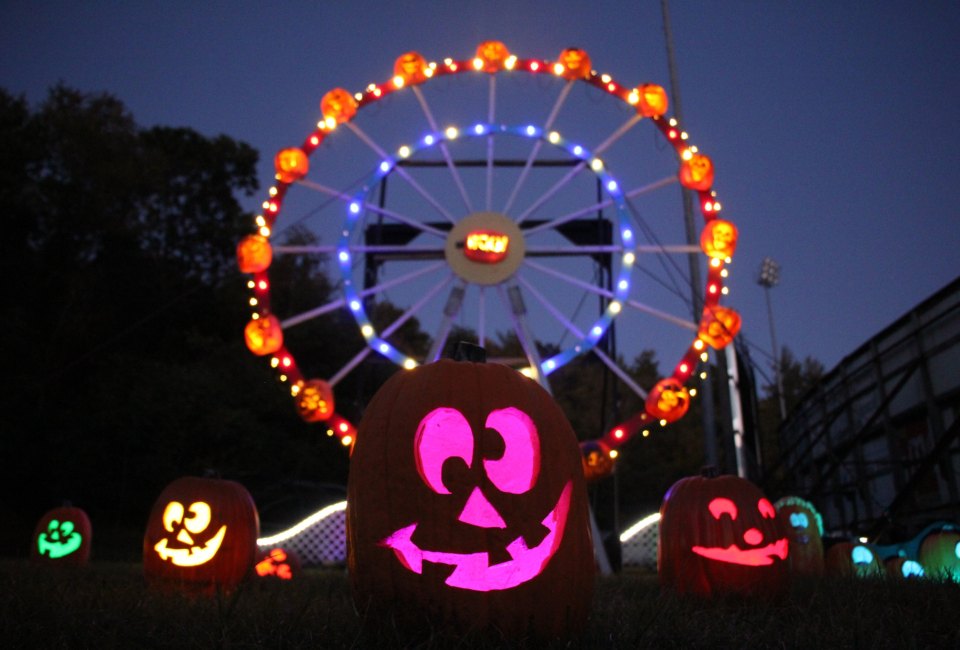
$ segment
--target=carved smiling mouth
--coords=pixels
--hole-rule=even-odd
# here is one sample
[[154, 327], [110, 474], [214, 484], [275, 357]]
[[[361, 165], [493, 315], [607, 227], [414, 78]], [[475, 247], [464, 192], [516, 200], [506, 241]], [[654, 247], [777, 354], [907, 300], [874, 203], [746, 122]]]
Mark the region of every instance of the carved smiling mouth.
[[695, 553], [709, 559], [729, 563], [750, 566], [763, 566], [772, 564], [775, 556], [784, 561], [788, 553], [788, 538], [783, 538], [766, 546], [752, 549], [741, 549], [732, 544], [726, 548], [694, 546], [691, 550]]
[[167, 539], [163, 538], [153, 547], [162, 560], [170, 560], [174, 565], [184, 567], [192, 567], [201, 565], [212, 559], [218, 551], [223, 541], [227, 526], [223, 525], [215, 536], [209, 540], [203, 547], [179, 548], [168, 548]]
[[444, 583], [452, 587], [482, 592], [509, 589], [532, 579], [543, 571], [558, 548], [563, 537], [572, 494], [572, 482], [567, 482], [554, 507], [541, 522], [549, 530], [541, 542], [530, 549], [522, 537], [517, 537], [505, 547], [512, 559], [490, 566], [488, 552], [466, 553], [455, 553], [420, 549], [411, 539], [418, 525], [415, 524], [399, 529], [380, 542], [381, 545], [393, 549], [398, 559], [405, 567], [421, 575], [424, 561], [455, 566], [454, 570]]

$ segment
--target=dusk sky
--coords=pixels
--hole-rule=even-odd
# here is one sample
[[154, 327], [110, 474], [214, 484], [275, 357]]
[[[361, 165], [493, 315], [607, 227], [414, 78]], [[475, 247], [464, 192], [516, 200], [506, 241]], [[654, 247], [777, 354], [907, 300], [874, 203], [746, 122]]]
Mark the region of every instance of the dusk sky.
[[[740, 244], [730, 272], [728, 304], [744, 315], [743, 333], [760, 353], [771, 349], [766, 304], [756, 278], [762, 259], [768, 255], [781, 265], [781, 282], [771, 293], [778, 339], [799, 357], [812, 356], [829, 368], [912, 307], [960, 275], [960, 205], [955, 188], [960, 147], [960, 4], [951, 1], [813, 2], [698, 2], [674, 0], [670, 5], [684, 128], [718, 168], [714, 184], [726, 215], [740, 229]], [[261, 152], [260, 179], [264, 191], [272, 181], [274, 152], [301, 143], [317, 122], [321, 95], [336, 86], [359, 92], [370, 83], [388, 81], [398, 55], [414, 49], [430, 60], [471, 58], [481, 40], [501, 40], [519, 57], [555, 59], [562, 49], [574, 46], [587, 50], [596, 69], [627, 85], [650, 81], [670, 87], [661, 8], [659, 1], [537, 2], [164, 2], [30, 2], [4, 1], [0, 14], [0, 86], [35, 103], [58, 81], [83, 91], [109, 91], [126, 104], [139, 124], [189, 127], [211, 136], [222, 133], [250, 144]], [[671, 365], [678, 351], [664, 350], [661, 356]], [[263, 191], [248, 201], [251, 211], [264, 197]]]

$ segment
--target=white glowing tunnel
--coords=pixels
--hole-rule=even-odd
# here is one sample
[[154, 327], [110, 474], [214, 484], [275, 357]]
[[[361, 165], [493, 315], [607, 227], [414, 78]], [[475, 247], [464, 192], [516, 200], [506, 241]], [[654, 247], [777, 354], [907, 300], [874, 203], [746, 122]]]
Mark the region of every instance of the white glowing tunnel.
[[[304, 565], [331, 565], [344, 564], [346, 560], [346, 542], [345, 521], [346, 501], [340, 501], [324, 507], [286, 530], [257, 540], [258, 547], [265, 549], [281, 546], [285, 549], [296, 553]], [[620, 536], [622, 547], [622, 562], [624, 566], [636, 566], [656, 569], [659, 513], [654, 513], [641, 519], [626, 529]]]

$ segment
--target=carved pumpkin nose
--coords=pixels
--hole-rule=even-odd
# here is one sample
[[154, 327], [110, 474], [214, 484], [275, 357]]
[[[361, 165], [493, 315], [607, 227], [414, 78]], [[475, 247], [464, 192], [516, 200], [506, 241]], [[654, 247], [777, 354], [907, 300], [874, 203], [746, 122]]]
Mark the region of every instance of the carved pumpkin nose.
[[760, 544], [764, 539], [763, 535], [757, 528], [752, 528], [744, 532], [743, 538], [745, 543], [752, 546]]
[[461, 522], [482, 528], [506, 528], [506, 524], [501, 516], [496, 509], [483, 494], [480, 488], [476, 487], [472, 492], [458, 518]]
[[176, 538], [179, 542], [192, 546], [194, 542], [193, 541], [190, 535], [185, 529], [181, 529], [178, 534]]

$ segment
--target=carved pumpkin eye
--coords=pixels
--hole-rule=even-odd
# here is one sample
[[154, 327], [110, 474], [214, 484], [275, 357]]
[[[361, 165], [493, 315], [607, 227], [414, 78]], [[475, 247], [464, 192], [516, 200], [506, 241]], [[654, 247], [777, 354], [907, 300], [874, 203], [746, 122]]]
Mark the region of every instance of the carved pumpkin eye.
[[804, 529], [808, 527], [809, 523], [808, 516], [804, 513], [791, 513], [789, 516], [791, 526], [795, 528]]
[[177, 501], [173, 501], [168, 503], [164, 510], [162, 519], [164, 528], [169, 532], [174, 532], [174, 524], [178, 524], [183, 521], [184, 512], [185, 512], [183, 505]]
[[714, 518], [719, 519], [724, 514], [730, 515], [731, 519], [736, 520], [738, 511], [736, 506], [732, 500], [721, 497], [717, 497], [710, 501], [708, 508]]
[[422, 419], [415, 436], [414, 445], [418, 472], [425, 483], [439, 494], [452, 494], [442, 482], [442, 469], [445, 462], [452, 458], [461, 458], [467, 466], [471, 466], [474, 449], [473, 433], [469, 424], [461, 413], [455, 409], [442, 407], [433, 410]]
[[540, 467], [540, 452], [539, 439], [535, 424], [526, 413], [512, 407], [493, 411], [487, 416], [486, 427], [495, 430], [504, 440], [504, 452], [501, 458], [494, 460], [484, 460], [484, 468], [490, 480], [500, 491], [512, 494], [521, 494], [530, 490], [537, 481]]
[[60, 532], [64, 537], [68, 537], [73, 534], [74, 530], [74, 526], [73, 522], [69, 521], [63, 521], [60, 525]]
[[765, 498], [761, 498], [758, 502], [758, 509], [762, 517], [770, 519], [776, 518], [776, 511], [773, 505]]
[[211, 508], [206, 502], [195, 502], [190, 505], [189, 510], [191, 514], [184, 522], [184, 527], [190, 532], [196, 534], [202, 532], [209, 526], [211, 519]]

